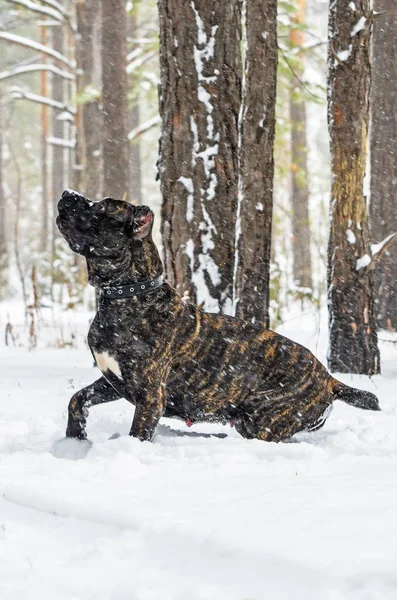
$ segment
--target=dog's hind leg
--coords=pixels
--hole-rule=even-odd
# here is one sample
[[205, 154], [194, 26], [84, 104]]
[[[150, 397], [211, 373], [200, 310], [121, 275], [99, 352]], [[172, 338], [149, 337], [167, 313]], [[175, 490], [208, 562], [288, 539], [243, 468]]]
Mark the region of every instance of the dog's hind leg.
[[86, 419], [88, 415], [88, 408], [92, 406], [117, 400], [122, 397], [103, 376], [93, 383], [74, 394], [70, 401], [68, 409], [68, 422], [66, 432], [66, 436], [83, 440], [86, 439]]

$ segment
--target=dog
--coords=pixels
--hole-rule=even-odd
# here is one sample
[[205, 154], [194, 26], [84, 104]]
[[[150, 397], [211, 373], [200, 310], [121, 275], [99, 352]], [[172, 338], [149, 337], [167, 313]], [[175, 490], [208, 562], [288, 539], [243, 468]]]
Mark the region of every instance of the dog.
[[88, 334], [88, 344], [102, 375], [97, 381], [74, 394], [69, 404], [66, 437], [86, 439], [86, 421], [89, 407], [123, 398], [136, 405], [130, 435], [144, 441], [152, 440], [161, 417], [181, 419], [189, 425], [202, 421], [234, 424], [237, 430], [244, 438], [278, 442], [290, 439], [295, 433], [315, 430], [323, 426], [336, 399], [362, 409], [380, 410], [378, 399], [374, 394], [349, 387], [333, 378], [311, 352], [302, 346], [258, 324], [249, 323], [230, 316], [206, 313], [191, 303], [183, 301], [175, 290], [162, 280], [163, 265], [151, 235], [154, 217], [150, 208], [109, 198], [93, 203], [75, 191], [65, 190], [58, 204], [57, 226], [72, 250], [86, 258], [89, 283], [98, 290], [98, 309]]

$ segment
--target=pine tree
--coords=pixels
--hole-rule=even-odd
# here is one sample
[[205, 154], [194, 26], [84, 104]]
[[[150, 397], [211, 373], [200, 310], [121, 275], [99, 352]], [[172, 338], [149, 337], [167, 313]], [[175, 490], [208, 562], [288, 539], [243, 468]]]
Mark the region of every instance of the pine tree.
[[159, 173], [163, 197], [162, 218], [162, 233], [167, 279], [180, 293], [189, 292], [191, 299], [204, 304], [204, 308], [211, 312], [232, 313], [232, 297], [234, 238], [238, 182], [238, 122], [241, 94], [241, 29], [239, 0], [232, 0], [228, 2], [159, 0], [160, 26], [160, 62], [161, 72], [160, 111], [162, 122]]
[[[396, 5], [394, 0], [375, 0], [374, 9], [377, 14], [374, 24], [372, 63], [373, 83], [371, 97], [371, 113], [372, 117], [371, 132], [371, 201], [370, 205], [372, 238], [378, 242], [397, 229], [397, 151], [396, 147], [397, 133], [397, 49], [396, 45], [397, 25]], [[381, 328], [395, 331], [397, 327], [397, 245], [393, 244], [383, 258], [376, 270], [375, 277], [377, 293], [376, 304], [377, 321]]]
[[234, 303], [237, 316], [252, 321], [265, 322], [269, 327], [269, 289], [274, 166], [273, 156], [275, 128], [276, 79], [277, 75], [277, 0], [250, 0], [246, 6], [246, 39], [245, 82], [240, 116], [240, 148], [241, 152], [239, 170], [240, 188], [236, 233], [236, 269]]
[[374, 307], [374, 282], [369, 239], [368, 206], [363, 190], [367, 153], [366, 154], [369, 116], [369, 98], [371, 78], [370, 49], [372, 18], [369, 0], [357, 0], [353, 3], [348, 0], [333, 0], [330, 4], [329, 20], [328, 81], [328, 117], [332, 166], [331, 217], [328, 253], [328, 296], [330, 327], [329, 366], [332, 371], [359, 373], [370, 375], [380, 372], [380, 366]]

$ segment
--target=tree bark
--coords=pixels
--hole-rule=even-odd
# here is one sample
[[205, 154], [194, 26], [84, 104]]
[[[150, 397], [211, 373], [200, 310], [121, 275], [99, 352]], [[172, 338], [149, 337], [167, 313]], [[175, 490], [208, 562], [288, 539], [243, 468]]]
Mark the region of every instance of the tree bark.
[[181, 293], [188, 292], [192, 300], [203, 304], [206, 311], [232, 313], [232, 303], [234, 236], [238, 181], [238, 118], [241, 95], [241, 20], [239, 0], [227, 2], [208, 0], [195, 0], [181, 3], [176, 0], [159, 0], [160, 28], [160, 67], [161, 71], [160, 110], [162, 125], [159, 165], [159, 174], [163, 199], [161, 228], [164, 247], [165, 264], [168, 281]]
[[104, 194], [128, 201], [129, 195], [129, 163], [127, 103], [126, 48], [126, 26], [127, 22], [125, 0], [102, 0], [102, 101], [104, 121], [103, 128], [103, 144]]
[[236, 316], [253, 322], [260, 321], [269, 326], [269, 290], [274, 164], [273, 157], [275, 126], [275, 112], [277, 65], [277, 0], [248, 0], [246, 10], [246, 37], [245, 86], [241, 111], [240, 128], [241, 141], [239, 205], [237, 211], [236, 244], [236, 275], [234, 300]]
[[330, 334], [329, 365], [331, 371], [358, 373], [370, 375], [380, 372], [380, 363], [378, 350], [374, 306], [374, 282], [373, 271], [368, 267], [371, 256], [369, 238], [368, 209], [363, 187], [365, 173], [371, 75], [370, 56], [370, 43], [372, 24], [372, 17], [369, 0], [356, 0], [354, 4], [346, 0], [336, 0], [330, 3], [329, 23], [328, 82], [328, 122], [331, 148], [332, 174], [331, 219], [328, 252], [328, 293]]
[[[40, 247], [41, 251], [45, 251], [48, 245], [49, 221], [49, 210], [48, 153], [48, 146], [49, 122], [48, 105], [42, 104], [40, 108], [41, 146], [41, 170], [42, 192], [42, 208], [41, 212], [42, 222], [40, 236]], [[40, 95], [44, 97], [48, 96], [48, 74], [45, 70], [40, 73]], [[45, 45], [47, 41], [47, 35], [46, 28], [43, 24], [40, 28], [40, 40], [41, 44]], [[41, 61], [45, 64], [47, 60], [46, 54], [42, 54]]]
[[[395, 0], [374, 0], [374, 10], [379, 14], [375, 20], [374, 25], [372, 58], [373, 64], [373, 83], [371, 95], [371, 109], [372, 121], [370, 130], [371, 142], [371, 201], [370, 205], [372, 234], [374, 241], [379, 242], [397, 229], [397, 151], [396, 147], [397, 133], [397, 49], [396, 45], [397, 25], [397, 16]], [[378, 325], [384, 329], [397, 331], [397, 244], [392, 244], [376, 268], [375, 277], [377, 296], [375, 301]]]
[[6, 252], [7, 254], [6, 243], [6, 200], [4, 190], [4, 170], [3, 161], [4, 127], [3, 104], [3, 97], [1, 89], [0, 91], [0, 268], [4, 267]]
[[[131, 200], [138, 204], [142, 204], [142, 177], [141, 168], [140, 139], [139, 136], [134, 140], [129, 143], [130, 180], [131, 192]], [[140, 124], [140, 102], [138, 85], [133, 80], [131, 85], [135, 86], [134, 90], [133, 99], [129, 111], [129, 131], [136, 130]], [[138, 25], [136, 13], [136, 7], [133, 12], [129, 17], [128, 22], [129, 37], [134, 38], [138, 38]]]
[[76, 5], [77, 27], [76, 56], [78, 68], [77, 73], [77, 95], [78, 99], [76, 160], [77, 166], [75, 187], [84, 195], [94, 200], [100, 198], [102, 194], [101, 159], [101, 139], [103, 128], [103, 117], [100, 105], [101, 71], [100, 60], [100, 30], [101, 4], [96, 0], [78, 0]]
[[[312, 289], [312, 273], [310, 243], [311, 238], [309, 218], [309, 196], [307, 156], [306, 121], [306, 105], [302, 97], [303, 87], [299, 80], [303, 80], [304, 64], [304, 56], [301, 51], [305, 42], [305, 36], [302, 28], [291, 28], [290, 41], [293, 48], [299, 52], [295, 55], [294, 71], [290, 93], [291, 146], [291, 195], [292, 217], [293, 251], [293, 270], [294, 282], [298, 288], [307, 288]], [[299, 0], [297, 13], [293, 20], [298, 25], [302, 26], [305, 19], [305, 0]]]
[[[64, 187], [64, 170], [65, 152], [64, 147], [55, 144], [52, 147], [52, 199], [53, 203], [52, 236], [52, 244], [58, 235], [58, 229], [55, 224], [56, 204]], [[52, 99], [64, 104], [64, 81], [62, 77], [54, 73], [51, 75], [52, 81]], [[52, 134], [53, 138], [64, 139], [64, 125], [63, 121], [59, 119], [59, 111], [52, 110]], [[54, 50], [63, 54], [63, 31], [61, 26], [56, 26], [52, 28], [52, 45]]]

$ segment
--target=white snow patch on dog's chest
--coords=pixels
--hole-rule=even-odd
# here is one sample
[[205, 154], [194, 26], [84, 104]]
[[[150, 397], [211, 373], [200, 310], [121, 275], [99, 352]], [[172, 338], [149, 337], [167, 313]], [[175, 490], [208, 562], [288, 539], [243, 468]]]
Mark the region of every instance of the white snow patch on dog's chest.
[[103, 353], [94, 352], [96, 362], [98, 366], [102, 372], [106, 371], [110, 371], [114, 373], [118, 377], [122, 380], [122, 374], [118, 363], [115, 358], [111, 356], [108, 352], [101, 352]]

